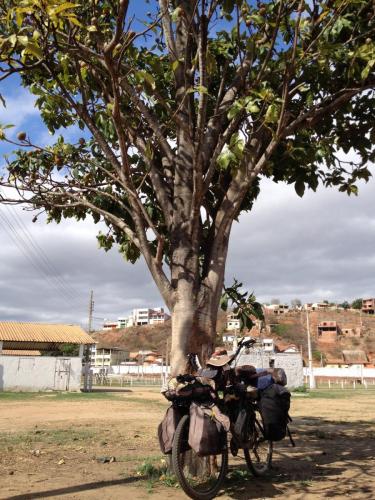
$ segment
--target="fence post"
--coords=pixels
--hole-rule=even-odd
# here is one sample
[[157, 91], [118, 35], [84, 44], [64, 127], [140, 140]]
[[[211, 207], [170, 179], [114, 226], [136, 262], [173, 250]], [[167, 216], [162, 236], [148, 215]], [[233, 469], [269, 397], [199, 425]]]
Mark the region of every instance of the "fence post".
[[341, 388], [344, 389], [344, 382], [345, 381], [341, 380]]
[[328, 383], [329, 390], [331, 387], [331, 382], [329, 378]]

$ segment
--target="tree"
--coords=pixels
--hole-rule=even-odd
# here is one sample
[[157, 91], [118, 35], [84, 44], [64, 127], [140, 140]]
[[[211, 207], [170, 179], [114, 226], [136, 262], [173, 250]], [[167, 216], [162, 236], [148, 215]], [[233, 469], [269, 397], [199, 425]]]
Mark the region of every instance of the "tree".
[[279, 305], [280, 303], [280, 299], [276, 298], [272, 298], [271, 301], [271, 305]]
[[350, 308], [350, 303], [349, 305], [348, 301], [345, 301], [337, 305], [341, 308], [342, 308], [346, 310]]
[[[8, 158], [8, 169], [0, 185], [17, 188], [17, 196], [2, 199], [7, 203], [29, 203], [35, 210], [46, 211], [49, 220], [58, 222], [67, 216], [82, 219], [89, 215], [106, 223], [109, 231], [97, 237], [104, 250], [116, 244], [130, 263], [142, 256], [172, 316], [172, 363], [174, 372], [184, 369], [187, 351], [199, 352], [204, 358], [211, 353], [232, 224], [242, 212], [250, 210], [259, 192], [259, 181], [262, 176], [294, 185], [300, 197], [308, 187], [315, 191], [319, 185], [336, 186], [340, 191], [357, 194], [357, 181], [371, 177], [366, 163], [374, 159], [374, 40], [374, 12], [371, 3], [363, 0], [277, 1], [258, 3], [242, 0], [159, 0], [146, 15], [146, 3], [133, 0], [88, 0], [79, 4], [58, 0], [4, 0], [0, 6], [0, 80], [19, 74], [23, 83], [35, 96], [41, 116], [52, 134], [65, 127], [79, 126], [83, 136], [68, 144], [60, 135], [53, 146], [42, 145], [22, 130], [14, 140], [3, 126], [0, 137], [22, 148]], [[354, 148], [357, 160], [346, 160], [342, 153]]]
[[353, 309], [362, 309], [362, 298], [357, 298], [352, 302], [350, 307]]
[[302, 303], [300, 299], [296, 298], [297, 299], [293, 299], [292, 298], [291, 305], [293, 309], [297, 309], [301, 307], [302, 305]]

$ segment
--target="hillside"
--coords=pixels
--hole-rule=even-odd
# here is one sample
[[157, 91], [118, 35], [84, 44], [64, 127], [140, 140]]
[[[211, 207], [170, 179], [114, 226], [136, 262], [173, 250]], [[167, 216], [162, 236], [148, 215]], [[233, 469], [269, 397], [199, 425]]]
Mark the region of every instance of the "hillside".
[[[360, 315], [358, 311], [351, 310], [347, 311], [342, 310], [334, 311], [317, 311], [309, 313], [310, 327], [312, 338], [312, 347], [316, 363], [320, 362], [321, 357], [336, 357], [344, 350], [363, 350], [368, 353], [375, 352], [375, 316]], [[130, 351], [151, 350], [164, 354], [167, 347], [167, 339], [171, 337], [171, 321], [162, 324], [133, 327], [124, 329], [96, 332], [92, 335], [94, 339], [103, 344], [120, 347]], [[307, 356], [306, 314], [302, 312], [290, 312], [286, 315], [278, 316], [271, 313], [266, 314], [267, 337], [274, 338], [275, 342], [293, 343], [302, 348], [303, 356]], [[340, 335], [336, 342], [326, 343], [318, 341], [317, 332], [317, 325], [323, 321], [336, 321], [340, 329], [349, 328], [358, 328], [362, 320], [362, 337], [350, 338]], [[217, 328], [219, 334], [217, 343], [221, 344], [221, 335], [225, 329], [225, 313], [220, 312]], [[252, 330], [251, 335], [257, 335]]]
[[156, 351], [161, 354], [165, 354], [167, 346], [167, 340], [171, 335], [171, 324], [169, 320], [163, 324], [140, 326], [136, 326], [124, 329], [102, 331], [91, 334], [95, 340], [105, 345], [120, 347], [128, 351], [149, 350]]
[[[359, 311], [355, 310], [329, 310], [327, 311], [315, 311], [309, 313], [310, 329], [312, 340], [312, 347], [316, 361], [320, 361], [320, 355], [334, 357], [338, 355], [344, 350], [363, 350], [368, 353], [375, 352], [375, 316], [361, 315]], [[267, 314], [266, 321], [271, 332], [271, 336], [277, 339], [296, 344], [301, 347], [305, 358], [307, 353], [306, 316], [304, 312], [290, 312], [284, 316], [276, 316], [273, 314]], [[362, 333], [361, 337], [349, 338], [344, 335], [339, 335], [336, 342], [322, 342], [317, 339], [318, 324], [324, 321], [335, 321], [341, 331], [345, 329], [359, 328], [362, 321]]]

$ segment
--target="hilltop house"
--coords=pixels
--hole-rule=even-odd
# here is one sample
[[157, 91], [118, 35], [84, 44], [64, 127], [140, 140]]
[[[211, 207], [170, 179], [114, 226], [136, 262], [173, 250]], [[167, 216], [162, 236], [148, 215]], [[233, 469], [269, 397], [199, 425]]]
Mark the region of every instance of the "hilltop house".
[[375, 298], [371, 298], [367, 299], [363, 299], [362, 302], [362, 312], [364, 312], [366, 314], [375, 314]]
[[339, 334], [339, 329], [336, 321], [324, 321], [320, 323], [319, 323], [317, 327], [317, 331], [318, 341], [321, 342], [336, 342]]

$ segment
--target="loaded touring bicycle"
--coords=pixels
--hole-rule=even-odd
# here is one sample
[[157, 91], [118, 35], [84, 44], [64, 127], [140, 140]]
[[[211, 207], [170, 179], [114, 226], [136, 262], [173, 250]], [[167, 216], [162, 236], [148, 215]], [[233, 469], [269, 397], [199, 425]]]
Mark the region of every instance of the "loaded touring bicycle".
[[170, 454], [172, 466], [182, 488], [189, 497], [199, 500], [206, 500], [214, 498], [220, 489], [227, 473], [229, 452], [234, 456], [243, 453], [248, 469], [256, 476], [266, 475], [271, 468], [273, 448], [273, 441], [281, 440], [288, 434], [294, 447], [294, 443], [288, 428], [290, 400], [290, 392], [285, 388], [286, 378], [284, 370], [278, 369], [257, 370], [251, 365], [235, 366], [242, 348], [252, 348], [256, 339], [241, 339], [233, 356], [228, 356], [226, 351], [216, 352], [207, 362], [207, 369], [198, 369], [195, 355], [189, 355], [192, 374], [179, 375], [168, 382], [168, 386], [162, 390], [165, 397], [172, 403], [158, 429], [159, 442], [163, 453]]

